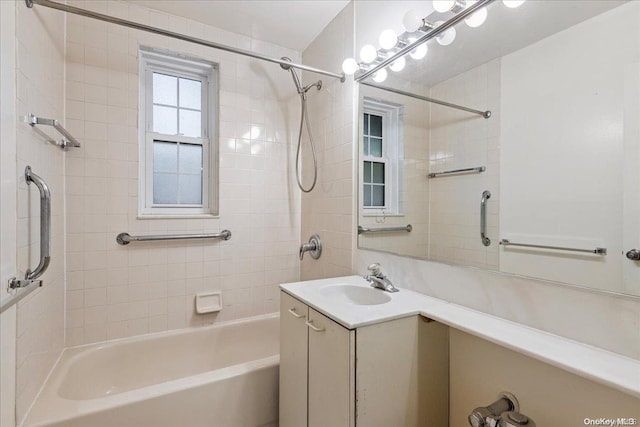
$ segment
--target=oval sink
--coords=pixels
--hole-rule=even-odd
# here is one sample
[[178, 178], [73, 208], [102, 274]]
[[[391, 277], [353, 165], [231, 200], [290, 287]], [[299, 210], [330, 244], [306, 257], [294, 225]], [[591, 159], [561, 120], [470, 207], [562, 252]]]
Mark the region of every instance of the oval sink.
[[345, 284], [337, 284], [335, 285], [328, 285], [323, 287], [319, 290], [320, 294], [326, 297], [340, 302], [357, 305], [377, 305], [389, 302], [391, 299], [390, 295], [381, 290], [360, 286]]

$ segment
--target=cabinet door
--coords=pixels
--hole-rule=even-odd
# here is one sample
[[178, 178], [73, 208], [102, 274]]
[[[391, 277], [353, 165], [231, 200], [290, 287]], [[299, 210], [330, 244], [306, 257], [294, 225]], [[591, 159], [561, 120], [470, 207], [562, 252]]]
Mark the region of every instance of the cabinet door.
[[354, 405], [354, 357], [355, 347], [354, 334], [313, 309], [309, 308], [309, 323], [308, 411], [308, 427], [348, 427], [354, 425], [353, 409]]
[[280, 306], [280, 353], [279, 426], [284, 427], [303, 427], [307, 425], [307, 386], [308, 332], [305, 323], [307, 319], [307, 306], [303, 303], [281, 291]]

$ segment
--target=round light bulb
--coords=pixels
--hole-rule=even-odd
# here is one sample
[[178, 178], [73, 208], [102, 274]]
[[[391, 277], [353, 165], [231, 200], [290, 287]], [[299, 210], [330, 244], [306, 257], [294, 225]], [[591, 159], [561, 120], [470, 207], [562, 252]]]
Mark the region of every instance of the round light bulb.
[[[436, 40], [440, 45], [445, 46], [450, 45], [455, 40], [456, 36], [456, 31], [453, 26], [437, 36], [436, 35]], [[434, 23], [434, 27], [440, 26], [445, 21], [437, 21]]]
[[390, 65], [390, 69], [395, 72], [399, 72], [403, 70], [406, 64], [406, 61], [404, 57], [400, 57]]
[[525, 1], [526, 0], [503, 0], [504, 5], [509, 8], [516, 8], [522, 5]]
[[360, 57], [362, 61], [368, 64], [373, 62], [377, 57], [378, 56], [376, 48], [372, 45], [366, 45], [361, 48], [360, 53]]
[[387, 73], [386, 69], [383, 68], [373, 74], [372, 78], [375, 82], [380, 83], [384, 82], [385, 81], [387, 77]]
[[[482, 25], [486, 21], [488, 13], [486, 8], [484, 7], [475, 12], [465, 19], [465, 23], [472, 28], [476, 28]], [[477, 3], [477, 0], [467, 0], [466, 6], [469, 7]]]
[[343, 72], [347, 75], [352, 75], [358, 70], [359, 66], [356, 60], [352, 58], [348, 58], [344, 60], [342, 64], [342, 68]]
[[418, 30], [423, 24], [423, 20], [421, 16], [417, 12], [413, 10], [409, 10], [403, 17], [403, 25], [406, 31], [412, 33]]
[[[419, 60], [425, 57], [428, 51], [428, 47], [426, 43], [423, 43], [417, 47], [408, 54], [415, 60]], [[416, 38], [410, 38], [407, 40], [411, 43], [415, 42]]]
[[442, 13], [450, 11], [454, 6], [455, 4], [455, 0], [433, 0], [433, 6], [435, 10], [436, 11]]
[[390, 29], [386, 29], [380, 34], [379, 41], [380, 46], [384, 49], [389, 50], [396, 46], [397, 42], [398, 42], [398, 38], [394, 30]]

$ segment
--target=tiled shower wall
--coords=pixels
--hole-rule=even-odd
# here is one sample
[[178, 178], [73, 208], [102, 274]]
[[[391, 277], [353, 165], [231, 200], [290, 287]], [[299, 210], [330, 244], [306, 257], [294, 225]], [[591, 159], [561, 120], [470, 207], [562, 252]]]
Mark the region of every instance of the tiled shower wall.
[[[301, 279], [306, 280], [352, 274], [352, 237], [355, 231], [353, 211], [354, 182], [352, 161], [354, 157], [353, 133], [354, 81], [349, 76], [344, 83], [329, 77], [322, 77], [324, 85], [321, 91], [310, 91], [308, 107], [318, 158], [318, 181], [314, 191], [302, 195], [302, 228], [301, 239], [306, 242], [312, 234], [319, 234], [323, 244], [323, 253], [320, 259], [314, 260], [307, 254], [301, 264]], [[353, 2], [344, 8], [303, 53], [304, 64], [330, 70], [340, 70], [344, 58], [353, 57]], [[308, 140], [305, 136], [302, 154], [304, 186], [308, 187], [312, 181], [313, 164]], [[304, 84], [317, 80], [318, 76], [304, 73]]]
[[[159, 36], [70, 15], [67, 24], [67, 120], [73, 133], [81, 139], [84, 147], [68, 152], [66, 173], [67, 185], [67, 345], [75, 345], [274, 312], [278, 309], [278, 284], [299, 279], [300, 194], [293, 178], [294, 140], [298, 110], [297, 99], [290, 75], [275, 65]], [[219, 63], [220, 77], [219, 162], [219, 219], [137, 219], [138, 193], [138, 50], [140, 44], [168, 49]], [[125, 2], [73, 1], [73, 5], [146, 24], [278, 57], [287, 56], [299, 61], [300, 53], [277, 46]], [[127, 246], [119, 246], [114, 238], [121, 232], [136, 234], [163, 234], [215, 232], [227, 228], [234, 234], [231, 240], [132, 243]], [[222, 291], [223, 309], [219, 314], [197, 315], [194, 309], [194, 296], [198, 291]]]
[[[42, 276], [43, 286], [18, 303], [17, 314], [16, 370], [16, 420], [19, 424], [64, 346], [64, 155], [61, 149], [50, 144], [23, 120], [29, 112], [42, 117], [63, 120], [64, 113], [64, 15], [58, 12], [41, 8], [28, 9], [23, 2], [15, 2], [16, 38], [16, 78], [17, 88], [16, 111], [18, 122], [16, 126], [16, 140], [6, 142], [16, 144], [17, 204], [16, 250], [17, 254], [17, 276], [23, 277], [28, 268], [34, 269], [40, 259], [40, 195], [35, 185], [26, 185], [23, 171], [28, 164], [49, 185], [51, 196], [51, 261], [47, 272]], [[42, 131], [56, 138], [60, 137], [50, 128], [42, 127]]]

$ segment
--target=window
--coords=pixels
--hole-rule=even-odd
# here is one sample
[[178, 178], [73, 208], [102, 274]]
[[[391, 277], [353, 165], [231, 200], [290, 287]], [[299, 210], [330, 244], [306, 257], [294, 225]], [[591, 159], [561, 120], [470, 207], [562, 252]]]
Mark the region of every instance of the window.
[[140, 124], [141, 153], [140, 158], [140, 214], [145, 215], [188, 215], [217, 214], [215, 183], [216, 173], [215, 108], [217, 68], [215, 64], [173, 53], [142, 47], [140, 54]]
[[362, 138], [362, 195], [361, 202], [366, 214], [400, 214], [400, 195], [402, 183], [402, 138], [403, 134], [402, 125], [402, 106], [384, 101], [364, 98]]

